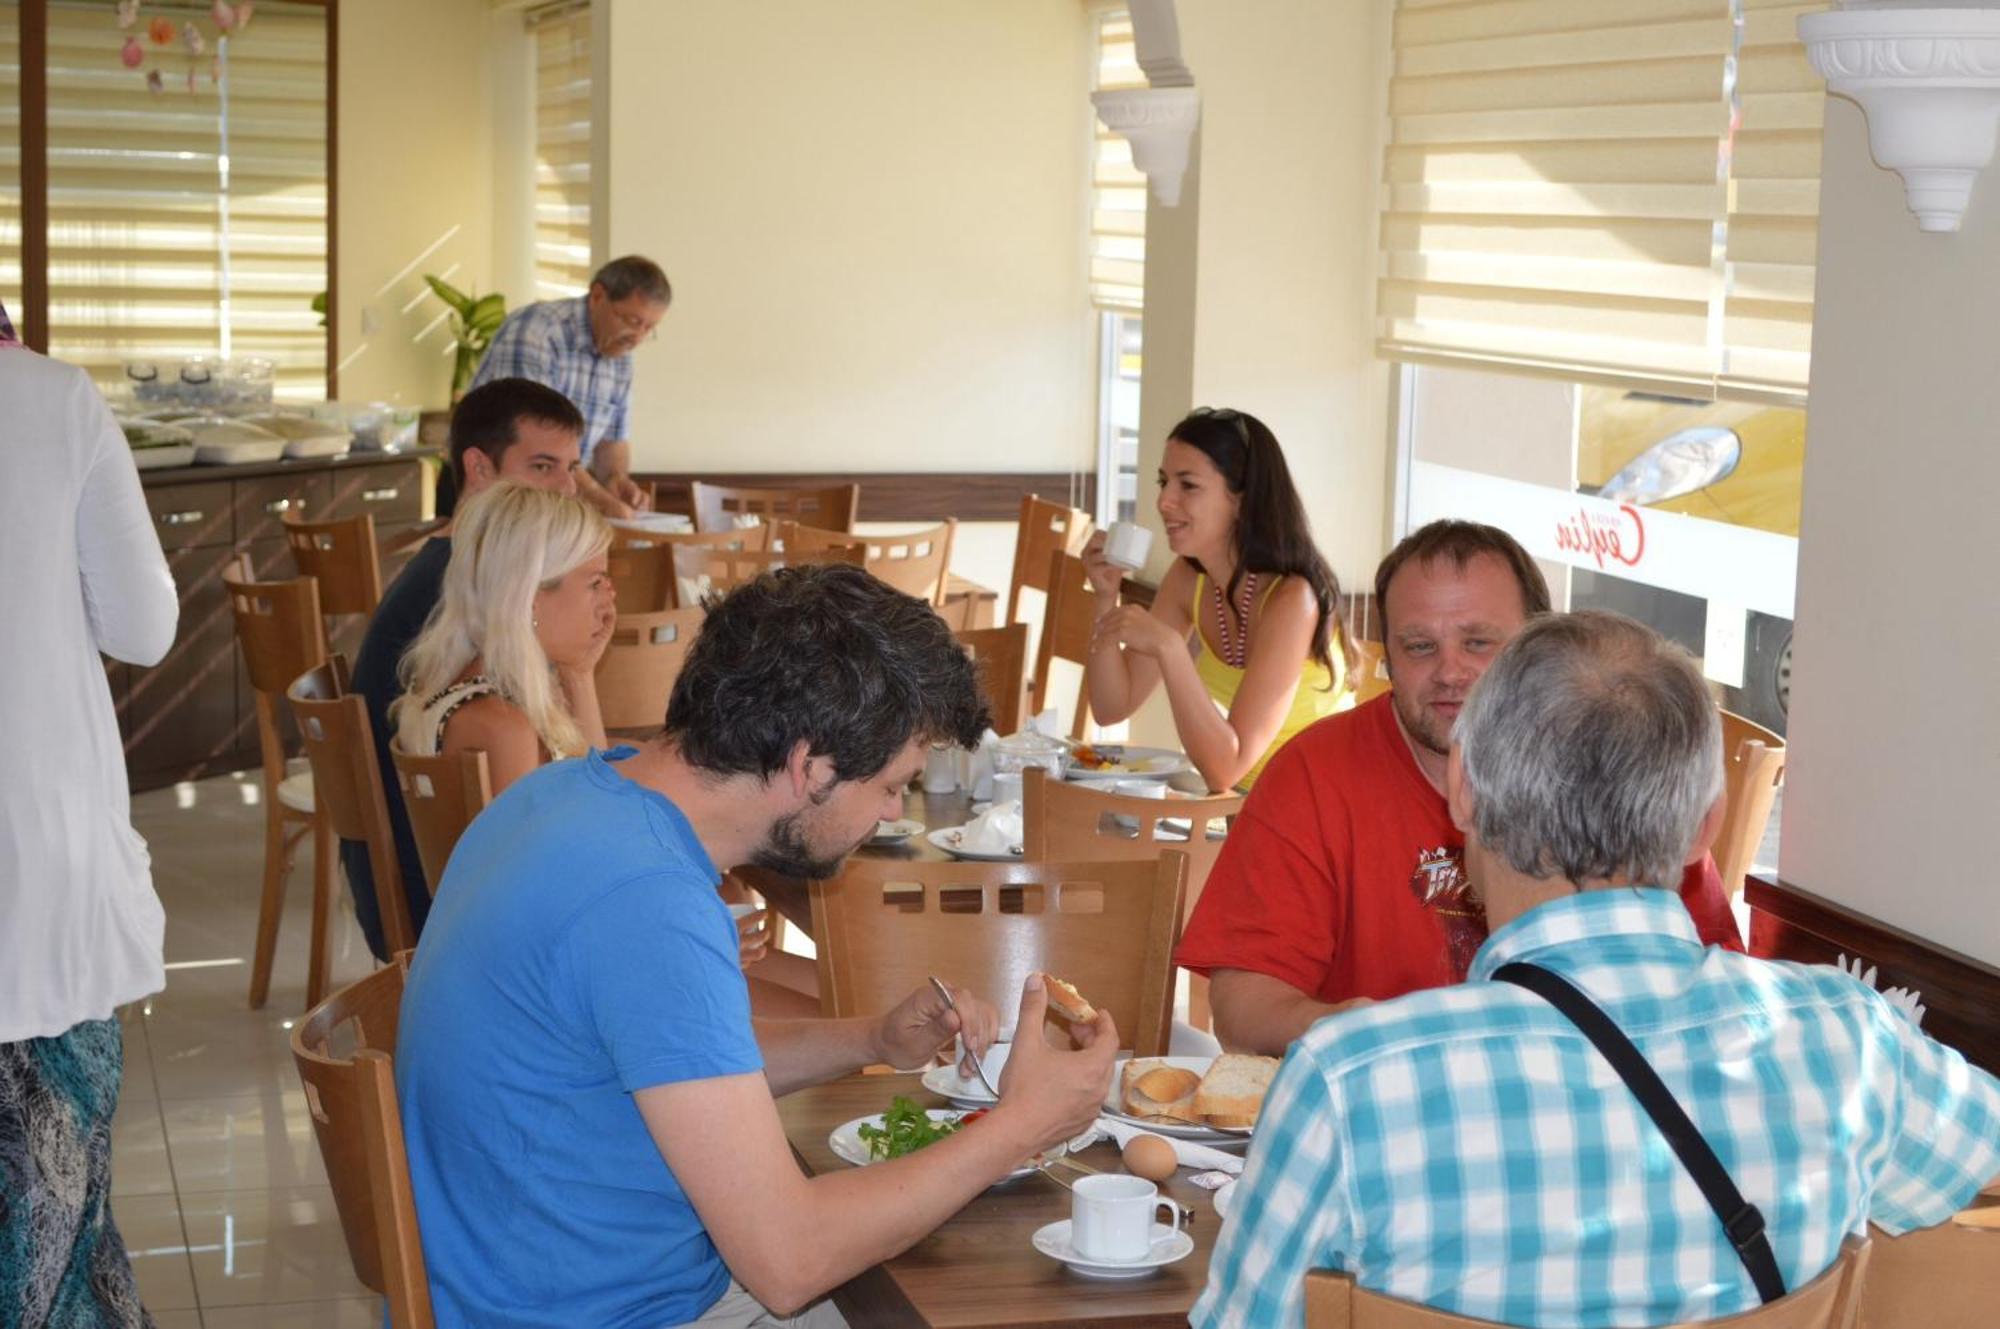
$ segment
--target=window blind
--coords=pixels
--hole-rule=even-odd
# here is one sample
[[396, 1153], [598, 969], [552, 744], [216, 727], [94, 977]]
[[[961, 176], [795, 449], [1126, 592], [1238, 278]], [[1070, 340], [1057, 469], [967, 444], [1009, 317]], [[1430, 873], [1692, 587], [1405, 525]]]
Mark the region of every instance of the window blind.
[[[1146, 204], [1146, 178], [1132, 163], [1129, 143], [1093, 117], [1092, 188], [1089, 281], [1092, 303], [1102, 309], [1137, 311], [1143, 307]], [[1113, 90], [1148, 86], [1138, 62], [1130, 12], [1118, 8], [1097, 14], [1097, 59], [1093, 91]]]
[[[262, 356], [275, 362], [277, 395], [290, 399], [319, 399], [325, 392], [325, 333], [310, 302], [326, 285], [326, 12], [318, 6], [262, 3], [248, 28], [194, 56], [179, 44], [147, 48], [148, 67], [162, 70], [164, 87], [151, 93], [142, 73], [121, 66], [115, 6], [53, 3], [48, 8], [49, 339], [51, 355], [79, 364], [106, 386], [121, 382], [126, 358], [172, 361], [188, 355]], [[207, 7], [152, 5], [145, 14], [182, 23], [207, 16]]]
[[568, 4], [531, 12], [528, 19], [535, 47], [535, 126], [534, 239], [536, 300], [575, 296], [587, 290], [594, 271], [591, 260], [591, 99], [590, 12], [587, 5]]
[[21, 155], [19, 32], [18, 4], [0, 2], [0, 303], [6, 306], [17, 330], [23, 330], [20, 173]]
[[1378, 280], [1379, 350], [1389, 357], [1542, 372], [1705, 397], [1726, 392], [1802, 401], [1809, 339], [1820, 95], [1797, 80], [1804, 62], [1786, 16], [1808, 6], [1753, 0], [1401, 0], [1396, 14]]

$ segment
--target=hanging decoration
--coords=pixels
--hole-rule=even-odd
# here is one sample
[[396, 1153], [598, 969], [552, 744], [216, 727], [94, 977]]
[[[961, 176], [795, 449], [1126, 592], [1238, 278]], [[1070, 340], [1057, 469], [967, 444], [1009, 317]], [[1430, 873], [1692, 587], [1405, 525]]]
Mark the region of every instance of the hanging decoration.
[[[207, 15], [214, 25], [213, 39], [193, 18], [178, 24], [170, 17], [156, 16], [144, 25], [145, 41], [137, 34], [143, 0], [117, 0], [116, 15], [119, 32], [124, 33], [117, 56], [124, 67], [137, 72], [147, 65], [146, 42], [156, 49], [178, 46], [186, 61], [184, 71], [177, 71], [175, 82], [184, 85], [190, 95], [197, 94], [200, 57], [211, 52], [212, 44], [246, 29], [255, 12], [255, 0], [214, 0]], [[151, 68], [145, 68], [145, 82], [149, 92], [157, 94], [164, 90], [168, 75], [161, 63], [169, 57], [166, 49], [159, 49]], [[221, 80], [220, 49], [208, 61], [210, 86], [219, 86]]]

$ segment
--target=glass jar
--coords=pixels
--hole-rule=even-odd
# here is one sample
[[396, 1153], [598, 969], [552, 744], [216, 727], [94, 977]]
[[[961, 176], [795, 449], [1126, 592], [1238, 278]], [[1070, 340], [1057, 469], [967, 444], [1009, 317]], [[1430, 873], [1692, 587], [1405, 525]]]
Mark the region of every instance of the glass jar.
[[1000, 739], [995, 745], [993, 755], [995, 775], [1017, 774], [1036, 767], [1048, 770], [1051, 779], [1060, 779], [1064, 772], [1067, 749], [1059, 740], [1041, 734], [1023, 733]]

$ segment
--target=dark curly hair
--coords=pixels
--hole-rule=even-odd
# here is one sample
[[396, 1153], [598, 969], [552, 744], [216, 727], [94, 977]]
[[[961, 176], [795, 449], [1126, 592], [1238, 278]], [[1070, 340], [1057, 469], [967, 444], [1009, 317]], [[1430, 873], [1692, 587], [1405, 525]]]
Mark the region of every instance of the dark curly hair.
[[931, 605], [889, 586], [853, 564], [829, 564], [777, 569], [709, 602], [705, 623], [673, 688], [663, 731], [691, 767], [721, 775], [753, 774], [765, 779], [783, 769], [796, 743], [805, 740], [810, 753], [828, 758], [840, 780], [868, 778], [883, 770], [911, 739], [974, 746], [990, 721], [972, 660]]

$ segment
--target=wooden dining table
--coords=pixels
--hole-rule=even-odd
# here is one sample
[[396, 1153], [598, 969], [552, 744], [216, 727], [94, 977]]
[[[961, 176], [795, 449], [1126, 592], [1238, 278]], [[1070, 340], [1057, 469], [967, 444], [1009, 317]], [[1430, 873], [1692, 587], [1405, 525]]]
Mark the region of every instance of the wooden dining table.
[[[929, 1236], [835, 1290], [832, 1300], [855, 1329], [912, 1326], [1035, 1326], [1081, 1324], [1109, 1326], [1182, 1326], [1201, 1291], [1220, 1226], [1212, 1192], [1195, 1185], [1183, 1167], [1161, 1189], [1188, 1209], [1194, 1250], [1183, 1259], [1135, 1279], [1109, 1280], [1082, 1276], [1034, 1248], [1031, 1237], [1041, 1226], [1070, 1217], [1072, 1195], [1052, 1178], [1036, 1173], [989, 1188]], [[791, 1148], [809, 1175], [852, 1167], [833, 1152], [828, 1139], [839, 1125], [887, 1110], [896, 1096], [908, 1097], [927, 1107], [949, 1106], [944, 1099], [922, 1087], [919, 1074], [854, 1076], [795, 1092], [778, 1100], [778, 1108]], [[1103, 1172], [1122, 1172], [1119, 1151], [1103, 1141], [1075, 1155], [1080, 1163]], [[1057, 1164], [1053, 1174], [1072, 1183], [1082, 1175]]]

